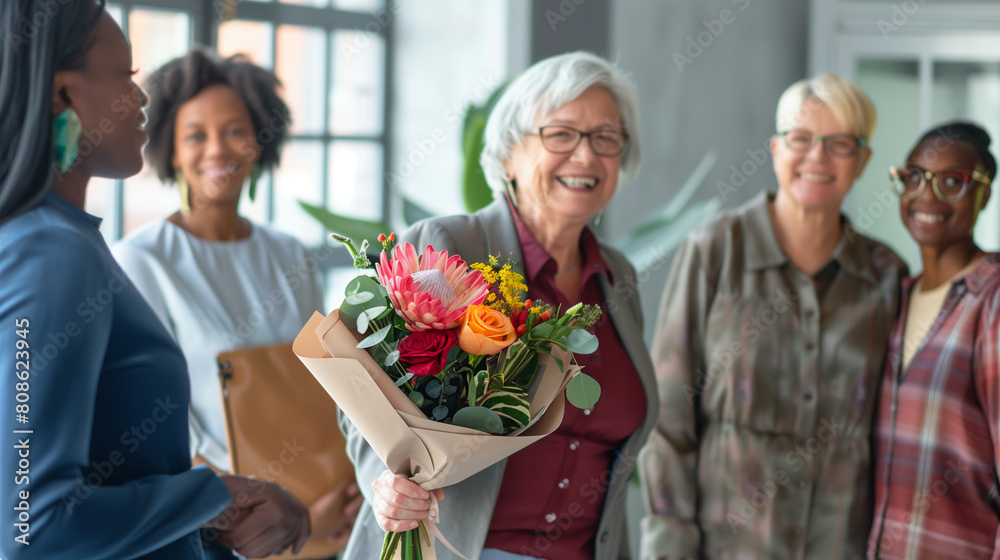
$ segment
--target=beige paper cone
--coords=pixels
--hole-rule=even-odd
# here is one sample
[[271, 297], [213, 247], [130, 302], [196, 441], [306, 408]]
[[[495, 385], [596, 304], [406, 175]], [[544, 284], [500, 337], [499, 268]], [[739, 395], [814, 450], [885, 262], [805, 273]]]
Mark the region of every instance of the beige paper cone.
[[[536, 421], [520, 435], [492, 435], [471, 429], [430, 420], [419, 410], [365, 350], [355, 347], [360, 339], [340, 320], [338, 310], [325, 318], [317, 312], [301, 331], [293, 344], [293, 350], [350, 420], [391, 472], [408, 478], [427, 490], [442, 488], [455, 484], [493, 465], [554, 431], [561, 424], [565, 405], [564, 390], [570, 379], [580, 371], [571, 353], [553, 347], [552, 354], [563, 362], [565, 370], [559, 368], [552, 356], [540, 353], [536, 387], [530, 401], [531, 419]], [[424, 550], [426, 560], [434, 558], [432, 551]]]

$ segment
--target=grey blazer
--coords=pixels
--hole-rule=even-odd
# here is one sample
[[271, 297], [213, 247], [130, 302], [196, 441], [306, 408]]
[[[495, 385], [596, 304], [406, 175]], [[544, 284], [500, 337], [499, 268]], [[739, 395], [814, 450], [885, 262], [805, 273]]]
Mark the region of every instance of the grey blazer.
[[[659, 406], [652, 364], [643, 338], [642, 315], [634, 270], [621, 253], [602, 244], [602, 255], [611, 268], [615, 281], [613, 285], [602, 275], [601, 288], [606, 300], [604, 307], [623, 343], [640, 377], [645, 393], [647, 413], [641, 427], [620, 448], [610, 473], [610, 479], [596, 540], [595, 560], [614, 560], [629, 558], [625, 520], [625, 493], [639, 450], [645, 442], [657, 418]], [[523, 260], [515, 225], [505, 200], [501, 199], [475, 214], [430, 219], [416, 224], [402, 235], [400, 242], [409, 241], [420, 253], [429, 243], [437, 249], [460, 255], [468, 262], [486, 262], [488, 255], [500, 254], [502, 259], [510, 252], [519, 268]], [[471, 560], [478, 560], [485, 541], [507, 462], [503, 461], [462, 482], [445, 489], [445, 498], [441, 503], [441, 532], [456, 548]], [[341, 415], [340, 424], [347, 440], [348, 453], [355, 465], [358, 483], [366, 501], [359, 514], [344, 556], [345, 560], [368, 560], [378, 557], [384, 534], [376, 522], [370, 506], [372, 495], [371, 483], [385, 470], [385, 466], [345, 416]], [[460, 560], [456, 556], [439, 544], [436, 552], [441, 560]]]

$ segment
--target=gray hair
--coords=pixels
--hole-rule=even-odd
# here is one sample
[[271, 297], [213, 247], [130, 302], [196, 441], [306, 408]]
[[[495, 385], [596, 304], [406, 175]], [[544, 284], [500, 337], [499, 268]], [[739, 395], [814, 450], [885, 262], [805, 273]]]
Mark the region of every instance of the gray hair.
[[592, 53], [577, 51], [547, 58], [533, 65], [509, 85], [492, 110], [484, 132], [484, 148], [479, 158], [486, 180], [495, 195], [504, 191], [508, 183], [503, 163], [511, 157], [513, 147], [520, 144], [525, 133], [531, 131], [536, 117], [549, 114], [575, 99], [592, 86], [598, 85], [607, 89], [616, 100], [624, 129], [629, 138], [620, 164], [620, 179], [632, 178], [638, 168], [641, 156], [639, 141], [638, 103], [634, 85], [623, 71], [613, 64]]

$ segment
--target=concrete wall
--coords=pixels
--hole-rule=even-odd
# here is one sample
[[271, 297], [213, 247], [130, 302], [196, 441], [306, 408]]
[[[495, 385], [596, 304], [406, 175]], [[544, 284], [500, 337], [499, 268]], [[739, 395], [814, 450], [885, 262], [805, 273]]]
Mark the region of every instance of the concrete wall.
[[[718, 160], [695, 196], [695, 200], [724, 196], [723, 208], [734, 208], [766, 189], [776, 190], [767, 141], [774, 132], [774, 113], [778, 97], [786, 87], [807, 74], [807, 3], [797, 0], [704, 0], [697, 2], [642, 2], [620, 1], [612, 3], [609, 57], [631, 72], [639, 90], [644, 157], [639, 176], [619, 193], [607, 215], [606, 235], [612, 238], [624, 232], [636, 218], [669, 201], [707, 152], [714, 151]], [[641, 284], [649, 337], [669, 265], [667, 261]]]

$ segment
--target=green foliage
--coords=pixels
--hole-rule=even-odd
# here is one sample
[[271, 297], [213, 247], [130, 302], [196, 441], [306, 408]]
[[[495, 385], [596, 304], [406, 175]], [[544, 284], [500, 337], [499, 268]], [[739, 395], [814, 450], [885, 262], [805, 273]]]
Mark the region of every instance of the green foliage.
[[462, 175], [462, 193], [466, 211], [472, 213], [490, 204], [493, 200], [493, 194], [486, 181], [479, 159], [484, 146], [483, 135], [489, 115], [498, 100], [510, 82], [506, 82], [494, 90], [486, 102], [481, 105], [470, 104], [466, 112], [463, 123], [462, 146], [462, 152], [464, 161]]
[[588, 375], [581, 372], [571, 379], [566, 388], [566, 396], [570, 403], [578, 408], [585, 409], [595, 405], [599, 399], [601, 394], [601, 388], [598, 382]]

